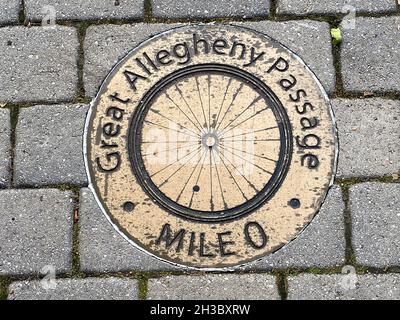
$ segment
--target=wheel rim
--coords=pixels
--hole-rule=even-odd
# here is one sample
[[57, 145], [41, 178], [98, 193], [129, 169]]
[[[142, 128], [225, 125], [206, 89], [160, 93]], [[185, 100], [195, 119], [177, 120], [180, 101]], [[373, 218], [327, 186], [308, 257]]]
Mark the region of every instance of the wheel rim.
[[[132, 169], [139, 183], [151, 198], [165, 209], [184, 218], [206, 222], [231, 219], [250, 213], [271, 198], [282, 182], [287, 172], [292, 152], [292, 138], [290, 124], [286, 113], [281, 103], [267, 86], [252, 75], [231, 66], [211, 64], [213, 65], [198, 65], [182, 69], [164, 78], [147, 93], [132, 118], [129, 133], [128, 146]], [[197, 88], [190, 91], [184, 88]]]

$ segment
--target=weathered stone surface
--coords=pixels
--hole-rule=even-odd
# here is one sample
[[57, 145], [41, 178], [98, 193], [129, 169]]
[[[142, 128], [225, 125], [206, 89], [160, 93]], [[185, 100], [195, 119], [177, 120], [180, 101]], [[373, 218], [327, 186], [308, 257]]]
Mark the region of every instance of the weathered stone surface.
[[[272, 255], [243, 267], [245, 269], [265, 269], [293, 267], [303, 268], [316, 267], [329, 267], [343, 265], [345, 254], [344, 224], [343, 217], [344, 205], [341, 192], [339, 187], [334, 186], [330, 191], [326, 200], [317, 216], [300, 236], [285, 247]], [[81, 190], [80, 219], [80, 249], [81, 267], [83, 271], [92, 272], [126, 271], [131, 270], [167, 270], [178, 269], [169, 264], [162, 262], [143, 253], [129, 244], [125, 239], [116, 232], [99, 208], [90, 189], [85, 188]]]
[[339, 144], [340, 150], [337, 177], [368, 177], [390, 175], [400, 171], [400, 128], [399, 124], [400, 118], [400, 102], [386, 99], [358, 99], [354, 100], [342, 99], [334, 99], [332, 103], [336, 117], [339, 136]]
[[264, 17], [268, 16], [270, 7], [270, 0], [249, 0], [245, 1], [235, 0], [222, 0], [218, 1], [200, 0], [179, 1], [177, 0], [151, 0], [152, 5], [153, 15], [158, 18], [164, 18], [168, 19], [175, 18], [204, 18], [227, 17], [238, 17], [247, 18], [263, 16]]
[[[133, 25], [105, 25], [89, 27], [87, 31], [84, 46], [85, 54], [84, 77], [85, 90], [88, 97], [92, 97], [96, 94], [101, 83], [114, 65], [131, 50], [143, 41], [153, 35], [179, 26], [183, 24], [135, 24]], [[238, 24], [267, 34], [281, 42], [302, 57], [305, 61], [316, 74], [328, 92], [333, 92], [335, 84], [335, 71], [333, 65], [333, 59], [331, 51], [331, 41], [330, 37], [329, 24], [313, 21], [307, 20], [303, 21], [277, 22], [251, 22]]]
[[328, 23], [308, 20], [301, 20], [299, 21], [275, 22], [268, 21], [256, 22], [247, 22], [240, 25], [250, 28], [262, 33], [266, 34], [280, 42], [300, 56], [315, 74], [322, 84], [328, 93], [333, 92], [335, 85], [335, 73], [331, 45], [330, 27]]
[[0, 80], [0, 102], [11, 102], [15, 103], [43, 101], [52, 102], [70, 100], [74, 98], [77, 89], [78, 77], [77, 65], [79, 44], [76, 30], [70, 27], [58, 26], [56, 27], [6, 27], [0, 29]]
[[332, 1], [316, 0], [278, 0], [277, 5], [277, 15], [297, 15], [299, 16], [317, 14], [328, 14], [332, 15], [341, 14], [362, 13], [376, 13], [395, 12], [397, 9], [396, 0], [382, 0], [378, 1], [374, 0], [338, 0]]
[[18, 20], [20, 1], [18, 0], [0, 0], [0, 9], [1, 7], [0, 14], [0, 23], [14, 23], [18, 22]]
[[148, 285], [148, 299], [153, 300], [199, 300], [208, 299], [212, 300], [216, 299], [225, 300], [275, 300], [280, 298], [276, 284], [276, 280], [274, 276], [257, 274], [245, 274], [241, 275], [233, 274], [214, 274], [216, 275], [196, 276], [171, 276], [155, 279], [150, 279]]
[[41, 283], [41, 281], [22, 281], [12, 283], [9, 288], [8, 300], [134, 300], [138, 299], [138, 285], [136, 280], [115, 278], [88, 278], [84, 279], [56, 279], [55, 288], [46, 290], [43, 286], [49, 283], [47, 282]]
[[144, 11], [144, 0], [121, 0], [87, 0], [83, 1], [77, 0], [62, 1], [56, 0], [24, 0], [26, 10], [27, 18], [34, 21], [41, 21], [55, 12], [56, 20], [79, 20], [102, 19], [126, 19], [139, 18], [143, 17]]
[[79, 237], [80, 243], [80, 266], [82, 271], [89, 272], [109, 272], [139, 270], [169, 270], [178, 269], [171, 265], [156, 259], [134, 247], [125, 240], [112, 226], [108, 221], [97, 204], [91, 191], [87, 188], [81, 189], [80, 204], [80, 233]]
[[297, 238], [275, 253], [250, 264], [244, 268], [255, 269], [288, 268], [330, 267], [343, 265], [345, 257], [344, 215], [344, 204], [341, 191], [338, 186], [334, 186], [330, 191], [320, 211], [310, 224]]
[[0, 275], [38, 274], [46, 266], [54, 267], [56, 273], [65, 273], [71, 270], [72, 242], [72, 223], [73, 203], [70, 192], [63, 192], [53, 189], [32, 190], [26, 189], [22, 190], [0, 190]]
[[11, 135], [10, 113], [9, 109], [0, 109], [0, 124], [1, 122], [0, 131], [0, 187], [4, 187], [9, 185], [11, 177], [10, 168], [11, 162], [10, 164], [11, 150], [11, 138], [10, 133]]
[[350, 206], [352, 221], [352, 240], [357, 262], [362, 265], [375, 267], [400, 266], [400, 184], [378, 183], [363, 183], [355, 185], [350, 188]]
[[53, 106], [37, 106], [26, 108], [21, 108], [19, 116], [19, 121], [17, 127], [17, 136], [15, 162], [15, 180], [17, 185], [26, 185], [73, 184], [84, 185], [87, 183], [87, 179], [84, 166], [82, 140], [85, 119], [88, 107], [81, 105], [55, 105]]
[[86, 36], [84, 43], [85, 56], [84, 75], [84, 83], [87, 97], [93, 97], [97, 92], [100, 85], [115, 64], [131, 50], [152, 35], [165, 31], [179, 25], [157, 24], [136, 24], [132, 25], [108, 25], [92, 26], [87, 29]]
[[343, 84], [345, 90], [359, 92], [367, 91], [380, 92], [400, 92], [400, 70], [398, 61], [400, 60], [400, 17], [386, 17], [378, 18], [362, 17], [356, 19], [355, 26], [353, 29], [341, 27], [343, 34], [343, 41], [341, 45], [341, 59]]
[[369, 274], [365, 275], [347, 274], [321, 275], [307, 274], [303, 274], [296, 276], [290, 276], [288, 279], [288, 299], [293, 300], [396, 300], [400, 299], [400, 275], [396, 274], [381, 274], [377, 275]]

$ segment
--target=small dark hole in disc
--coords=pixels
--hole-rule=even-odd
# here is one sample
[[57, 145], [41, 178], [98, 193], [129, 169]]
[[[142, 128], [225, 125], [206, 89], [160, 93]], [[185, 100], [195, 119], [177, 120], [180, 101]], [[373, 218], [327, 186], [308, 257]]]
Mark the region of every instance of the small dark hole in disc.
[[197, 185], [196, 184], [193, 188], [194, 193], [195, 192], [198, 192], [200, 189], [201, 188]]
[[300, 200], [296, 198], [294, 198], [290, 200], [289, 203], [290, 206], [295, 209], [299, 208], [301, 204]]
[[128, 212], [132, 212], [134, 209], [134, 204], [131, 202], [125, 202], [123, 205], [123, 209]]

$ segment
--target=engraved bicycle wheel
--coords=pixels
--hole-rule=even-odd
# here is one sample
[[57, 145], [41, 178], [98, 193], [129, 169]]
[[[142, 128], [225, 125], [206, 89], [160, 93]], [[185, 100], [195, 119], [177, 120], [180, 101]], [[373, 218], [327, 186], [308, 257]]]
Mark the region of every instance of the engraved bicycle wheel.
[[175, 72], [159, 82], [146, 96], [132, 119], [130, 131], [130, 159], [136, 176], [148, 194], [167, 210], [186, 218], [205, 221], [224, 220], [247, 214], [269, 199], [279, 186], [286, 173], [290, 160], [292, 138], [288, 119], [283, 107], [268, 87], [246, 72], [226, 65], [198, 65]]

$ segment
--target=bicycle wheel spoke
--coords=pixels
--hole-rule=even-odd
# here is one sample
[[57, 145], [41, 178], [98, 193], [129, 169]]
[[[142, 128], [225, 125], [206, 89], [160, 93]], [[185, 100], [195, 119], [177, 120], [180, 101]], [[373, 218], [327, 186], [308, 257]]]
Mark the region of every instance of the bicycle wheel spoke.
[[[197, 185], [199, 181], [201, 174], [203, 170], [206, 157], [204, 157], [199, 173], [196, 180], [195, 185]], [[193, 201], [193, 199], [195, 192], [193, 189], [192, 194], [189, 204], [189, 207], [190, 209]], [[207, 154], [207, 153], [208, 152], [204, 153]]]
[[196, 128], [201, 132], [202, 131], [201, 128], [198, 127], [197, 124], [195, 124], [192, 120], [175, 102], [168, 94], [166, 91], [164, 94], [178, 109]]
[[222, 137], [228, 132], [239, 126], [244, 123], [250, 120], [264, 111], [265, 111], [271, 108], [268, 105], [267, 107], [258, 111], [251, 116], [241, 122], [230, 128], [226, 131], [225, 132], [221, 132], [220, 135]]
[[232, 78], [229, 78], [227, 86], [225, 90], [224, 97], [223, 95], [223, 100], [220, 106], [218, 114], [213, 124], [213, 125], [214, 130], [218, 122], [223, 106], [226, 99], [226, 97], [227, 93], [232, 81]]
[[266, 173], [270, 174], [271, 176], [273, 173], [261, 167], [253, 162], [249, 161], [249, 160], [242, 157], [234, 153], [229, 149], [222, 147], [223, 150], [228, 152], [235, 156], [236, 156], [245, 161], [255, 166]]
[[[273, 159], [272, 159], [268, 157], [262, 156], [242, 150], [240, 150], [231, 146], [229, 146], [230, 149], [235, 150], [241, 152], [243, 152], [247, 154], [261, 158], [266, 160], [271, 161], [276, 163], [278, 161]], [[240, 139], [239, 141], [241, 141]]]
[[163, 168], [157, 171], [150, 176], [151, 177], [153, 177], [159, 173], [170, 167], [179, 161], [180, 161], [188, 156], [199, 149], [200, 149], [200, 147], [194, 151], [191, 152], [187, 154], [183, 157], [181, 159], [177, 159], [177, 160], [169, 164]]
[[277, 139], [272, 139], [272, 138], [270, 139], [253, 139], [237, 140], [221, 139], [221, 141], [239, 142], [257, 142], [264, 141], [264, 142], [271, 141], [269, 142], [274, 141], [280, 141], [280, 139], [276, 138]]
[[170, 178], [171, 178], [178, 172], [190, 161], [202, 151], [200, 150], [197, 152], [191, 157], [183, 164], [174, 172], [169, 176], [161, 183], [160, 184], [159, 186], [160, 188], [168, 182], [169, 182]]
[[269, 127], [253, 131], [247, 132], [240, 134], [235, 135], [226, 137], [226, 138], [221, 138], [221, 140], [223, 140], [227, 138], [230, 138], [246, 135], [250, 134], [251, 133], [255, 133], [269, 130], [276, 129], [279, 127], [277, 126], [272, 126], [274, 127]]
[[[144, 120], [145, 123], [151, 124], [159, 127], [162, 128], [169, 130], [171, 130], [175, 131], [179, 133], [183, 133], [185, 132], [183, 132], [173, 128], [169, 128], [160, 124], [152, 122], [148, 120]], [[200, 137], [200, 135], [196, 135], [198, 136], [191, 134], [185, 133], [185, 134], [189, 136], [195, 137], [197, 137], [195, 138]]]
[[195, 77], [196, 84], [199, 97], [201, 105], [203, 115], [205, 123], [203, 124], [206, 126], [207, 130], [209, 130], [208, 123], [206, 119], [206, 118], [203, 102], [201, 96], [201, 95], [198, 79], [199, 78]]
[[[185, 145], [178, 147], [177, 147], [170, 149], [169, 148], [167, 149], [161, 150], [158, 154], [170, 151], [173, 151], [182, 149], [186, 147], [187, 148], [189, 148], [193, 146], [195, 146], [199, 143], [195, 143], [195, 144], [188, 145], [190, 146]], [[143, 154], [144, 157], [151, 156], [149, 155], [154, 155], [154, 153], [152, 152], [150, 153]]]
[[224, 115], [221, 120], [218, 124], [216, 128], [216, 130], [218, 130], [220, 125], [221, 125], [224, 119], [231, 108], [234, 102], [242, 89], [244, 85], [244, 83], [241, 83], [239, 86], [239, 87], [233, 96], [232, 100], [230, 104], [224, 114]]
[[235, 121], [244, 113], [253, 105], [259, 101], [259, 100], [263, 97], [259, 96], [253, 100], [247, 107], [243, 109], [243, 111], [227, 124], [224, 128], [220, 130], [221, 133]]
[[166, 116], [161, 114], [162, 113], [156, 112], [157, 111], [151, 109], [150, 111], [154, 112], [153, 113], [158, 115], [174, 123], [180, 127], [187, 130], [187, 131], [191, 132], [196, 135], [198, 135], [198, 133], [197, 133], [183, 125], [177, 122]]
[[170, 144], [175, 143], [173, 144], [180, 143], [186, 143], [195, 142], [200, 143], [199, 139], [195, 140], [185, 140], [169, 141], [164, 141], [160, 142], [156, 141], [143, 141], [140, 143], [145, 144], [157, 143], [162, 144]]
[[[221, 194], [222, 201], [224, 205], [224, 209], [228, 209], [228, 206], [225, 199], [224, 194], [220, 177], [218, 170], [218, 166], [216, 165], [215, 156], [214, 157], [214, 165], [217, 177], [217, 179], [219, 186]], [[212, 154], [217, 151], [213, 150], [212, 149]]]
[[240, 187], [235, 178], [231, 172], [228, 168], [226, 164], [219, 154], [217, 153], [218, 156], [224, 165], [224, 166], [229, 174], [233, 180], [235, 184], [245, 200], [247, 201], [248, 199], [243, 191]]
[[180, 192], [176, 200], [178, 202], [189, 182], [194, 173], [198, 167], [198, 166], [203, 158], [203, 155], [205, 158], [207, 151], [206, 149], [203, 154], [199, 159], [199, 160], [189, 176]]
[[213, 182], [212, 175], [212, 158], [211, 153], [212, 155], [212, 150], [210, 147], [209, 151], [210, 157], [210, 164], [209, 162], [210, 168], [210, 207], [211, 211], [214, 211], [213, 194], [213, 185], [212, 180]]
[[232, 162], [221, 153], [221, 154], [228, 163], [229, 161], [229, 163], [239, 174], [249, 185], [252, 188], [256, 191], [257, 194], [259, 191], [254, 185], [254, 184], [249, 181], [240, 171], [236, 166], [234, 166]]
[[207, 80], [208, 86], [208, 122], [209, 126], [208, 129], [210, 132], [211, 126], [211, 77], [212, 76], [208, 75], [208, 82]]
[[[202, 128], [202, 126], [200, 122], [195, 114], [187, 101], [184, 96], [182, 92], [176, 84], [175, 83], [175, 87], [176, 89], [179, 93], [181, 97], [185, 103], [185, 104], [192, 114], [197, 122], [199, 124], [200, 128]], [[205, 132], [202, 130], [204, 129], [200, 129], [201, 132]]]

